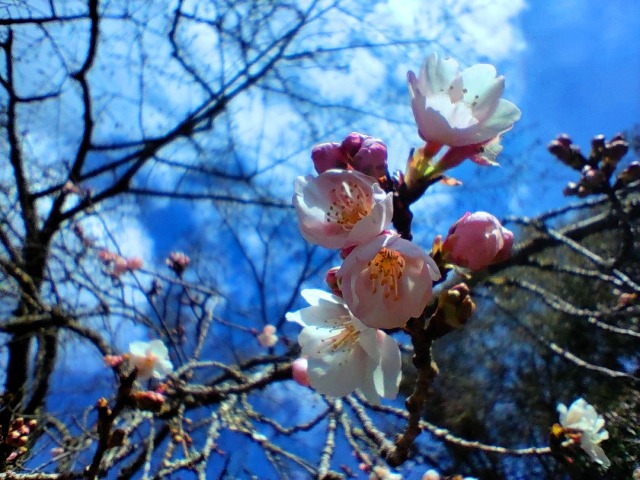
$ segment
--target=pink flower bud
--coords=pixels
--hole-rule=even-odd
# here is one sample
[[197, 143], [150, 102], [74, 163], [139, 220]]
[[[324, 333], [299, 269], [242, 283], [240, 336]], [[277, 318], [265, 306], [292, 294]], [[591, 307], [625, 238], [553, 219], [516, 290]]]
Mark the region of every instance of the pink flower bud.
[[340, 146], [341, 151], [346, 155], [348, 159], [352, 159], [357, 153], [359, 151], [364, 140], [364, 139], [368, 137], [356, 132], [352, 132], [343, 140]]
[[277, 343], [279, 338], [276, 334], [276, 327], [268, 324], [264, 327], [262, 332], [257, 335], [258, 343], [264, 348], [269, 348], [273, 347]]
[[119, 278], [123, 274], [130, 270], [127, 263], [127, 260], [120, 256], [116, 255], [113, 261], [113, 269], [109, 276], [115, 279]]
[[354, 169], [377, 179], [387, 175], [387, 149], [385, 145], [381, 140], [372, 138], [366, 138], [362, 143], [361, 147], [353, 158], [351, 163]]
[[107, 355], [103, 357], [105, 364], [113, 368], [117, 367], [118, 366], [124, 361], [124, 357], [121, 355]]
[[166, 263], [169, 268], [175, 272], [178, 277], [181, 277], [184, 271], [190, 263], [190, 258], [185, 254], [181, 252], [171, 252], [166, 260]]
[[292, 366], [292, 376], [295, 381], [299, 384], [303, 386], [310, 386], [310, 382], [308, 374], [308, 361], [306, 357], [302, 357], [293, 361]]
[[114, 253], [107, 250], [101, 250], [98, 254], [98, 258], [103, 264], [107, 265], [112, 262], [115, 261], [118, 256], [118, 255]]
[[494, 216], [485, 212], [479, 212], [471, 213], [467, 212], [464, 216], [459, 219], [450, 229], [447, 237], [442, 245], [442, 250], [447, 260], [455, 264], [473, 271], [481, 270], [492, 264], [503, 261], [509, 257], [514, 240], [512, 232], [504, 228]]
[[143, 261], [141, 258], [137, 257], [133, 257], [126, 260], [127, 265], [127, 269], [130, 271], [138, 270], [142, 268], [143, 266]]
[[347, 158], [341, 149], [338, 143], [332, 142], [334, 143], [324, 143], [316, 145], [312, 150], [311, 155], [315, 169], [319, 174], [331, 169], [347, 169]]
[[328, 270], [325, 277], [325, 281], [329, 287], [332, 293], [337, 296], [342, 297], [342, 294], [340, 286], [340, 281], [337, 276], [337, 272], [339, 271], [340, 267], [333, 267]]
[[63, 186], [61, 191], [65, 194], [80, 194], [81, 192], [77, 185], [70, 181], [67, 181]]

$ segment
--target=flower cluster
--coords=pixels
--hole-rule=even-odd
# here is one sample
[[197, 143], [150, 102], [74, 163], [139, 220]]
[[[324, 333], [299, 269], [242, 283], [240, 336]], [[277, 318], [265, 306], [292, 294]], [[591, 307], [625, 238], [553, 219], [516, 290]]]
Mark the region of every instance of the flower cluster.
[[611, 188], [615, 189], [623, 187], [640, 178], [640, 163], [632, 162], [613, 180], [613, 174], [620, 160], [625, 156], [629, 149], [629, 144], [622, 134], [615, 135], [610, 141], [606, 141], [604, 135], [596, 135], [591, 142], [591, 151], [588, 158], [583, 155], [579, 147], [573, 143], [569, 135], [561, 134], [549, 144], [548, 149], [559, 161], [573, 169], [580, 172], [580, 179], [576, 182], [569, 182], [563, 192], [567, 196], [574, 195], [581, 198], [591, 195], [605, 193]]
[[106, 272], [112, 279], [116, 280], [126, 273], [141, 269], [143, 266], [143, 260], [138, 257], [125, 258], [118, 254], [107, 250], [101, 250], [98, 254], [98, 258], [103, 264], [107, 268]]
[[[483, 165], [493, 164], [499, 149], [499, 136], [513, 126], [520, 114], [516, 106], [501, 98], [505, 82], [490, 65], [477, 65], [461, 72], [455, 61], [432, 55], [426, 61], [418, 79], [411, 71], [408, 76], [411, 103], [419, 134], [426, 143], [409, 161], [406, 174], [388, 175], [387, 148], [380, 139], [352, 132], [340, 142], [324, 143], [313, 148], [311, 155], [317, 175], [296, 178], [293, 202], [297, 212], [301, 234], [309, 243], [340, 250], [343, 264], [328, 271], [326, 280], [332, 294], [307, 289], [301, 293], [311, 306], [287, 315], [287, 319], [302, 325], [299, 341], [304, 359], [294, 364], [293, 373], [297, 381], [328, 395], [343, 396], [358, 388], [372, 402], [396, 396], [400, 377], [400, 356], [398, 344], [382, 330], [405, 328], [410, 319], [422, 317], [433, 296], [433, 286], [453, 264], [475, 271], [508, 258], [514, 237], [493, 216], [481, 212], [466, 215], [453, 226], [446, 240], [429, 254], [411, 241], [410, 226], [412, 215], [407, 207], [422, 195], [433, 178], [442, 178], [442, 172], [469, 158]], [[476, 307], [470, 299], [456, 290], [446, 305], [449, 312], [442, 324], [462, 325]], [[437, 165], [432, 159], [445, 144], [449, 148]], [[420, 185], [411, 191], [413, 182]]]

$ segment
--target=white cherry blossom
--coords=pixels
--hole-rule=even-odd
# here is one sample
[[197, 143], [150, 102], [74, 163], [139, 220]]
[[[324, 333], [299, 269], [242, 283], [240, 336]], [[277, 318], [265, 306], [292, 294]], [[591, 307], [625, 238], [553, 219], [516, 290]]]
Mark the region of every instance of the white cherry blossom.
[[496, 76], [496, 68], [488, 64], [477, 64], [461, 71], [457, 62], [449, 58], [441, 58], [434, 52], [425, 61], [417, 78], [413, 71], [408, 71], [408, 81], [412, 108], [420, 136], [427, 142], [455, 147], [482, 144], [490, 141], [511, 128], [521, 115], [520, 111], [513, 103], [500, 98], [504, 90], [504, 76]]
[[581, 431], [581, 448], [590, 456], [592, 460], [601, 465], [605, 468], [609, 467], [611, 463], [604, 451], [598, 444], [609, 438], [608, 432], [604, 429], [605, 421], [603, 417], [599, 415], [593, 406], [588, 403], [582, 398], [578, 398], [568, 408], [563, 404], [558, 404], [557, 409], [559, 416], [560, 423], [565, 428]]
[[169, 358], [169, 351], [161, 340], [153, 340], [149, 342], [137, 341], [129, 343], [129, 360], [133, 366], [137, 369], [137, 380], [144, 381], [152, 378], [161, 379], [173, 371], [173, 366]]
[[307, 375], [311, 386], [319, 392], [330, 396], [341, 397], [359, 389], [370, 402], [379, 403], [382, 397], [392, 399], [397, 395], [401, 376], [401, 360], [399, 347], [392, 338], [380, 330], [368, 328], [353, 316], [341, 298], [321, 290], [307, 289], [300, 293], [310, 306], [286, 315], [286, 320], [297, 323], [303, 327], [298, 339], [302, 350], [301, 355], [308, 358]]

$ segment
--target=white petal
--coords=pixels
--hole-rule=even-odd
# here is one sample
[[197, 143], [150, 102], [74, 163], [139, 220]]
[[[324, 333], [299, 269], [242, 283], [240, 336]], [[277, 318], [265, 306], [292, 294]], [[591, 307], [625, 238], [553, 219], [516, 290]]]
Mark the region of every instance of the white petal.
[[392, 220], [393, 212], [393, 194], [389, 193], [385, 197], [384, 201], [377, 203], [373, 206], [370, 214], [360, 220], [352, 229], [345, 244], [346, 247], [360, 244], [373, 238], [378, 235], [389, 226]]
[[[328, 355], [333, 355], [333, 351], [330, 347], [331, 339], [337, 335], [341, 334], [345, 330], [339, 328], [335, 329], [321, 328], [323, 327], [308, 326], [301, 331], [298, 337], [298, 342], [302, 350], [301, 356], [316, 357], [321, 357], [323, 358]], [[344, 349], [339, 349], [335, 352], [340, 352]]]
[[344, 305], [344, 301], [340, 297], [319, 289], [303, 289], [300, 293], [303, 298], [312, 306], [318, 306], [326, 304], [326, 303], [338, 305]]
[[443, 92], [448, 94], [453, 83], [459, 81], [460, 71], [457, 61], [451, 58], [439, 58], [438, 53], [432, 53], [425, 61], [420, 73], [420, 86], [424, 89], [423, 94], [429, 96], [436, 93]]
[[308, 373], [310, 382], [312, 387], [321, 393], [328, 395], [337, 397], [344, 396], [354, 391], [361, 384], [361, 377], [367, 365], [367, 355], [361, 348], [356, 348], [349, 351], [343, 350], [337, 350], [331, 355], [326, 356], [322, 359], [311, 357], [308, 360]]
[[565, 404], [559, 403], [557, 406], [557, 411], [559, 414], [559, 420], [561, 425], [566, 426], [567, 408]]
[[484, 64], [478, 64], [464, 70], [461, 75], [463, 79], [465, 93], [464, 94], [464, 101], [472, 107], [474, 116], [481, 122], [488, 118], [495, 111], [498, 102], [504, 91], [504, 76], [496, 77], [496, 71], [494, 65]]
[[360, 381], [358, 388], [368, 401], [374, 404], [380, 404], [381, 398], [375, 382], [375, 368], [377, 367], [377, 363], [371, 357], [367, 357], [364, 368], [361, 374]]
[[149, 346], [149, 342], [138, 341], [129, 343], [129, 352], [131, 355], [143, 357], [147, 355], [147, 350]]
[[364, 329], [360, 333], [358, 342], [363, 349], [375, 362], [377, 364], [380, 357], [379, 345], [378, 344], [376, 329], [370, 328], [363, 325]]
[[500, 99], [497, 107], [490, 117], [486, 119], [482, 125], [482, 130], [481, 137], [487, 137], [484, 141], [488, 140], [512, 128], [514, 123], [521, 118], [521, 111], [512, 103], [504, 99]]
[[393, 338], [381, 331], [376, 333], [379, 341], [380, 362], [374, 373], [374, 382], [378, 393], [385, 398], [392, 399], [396, 397], [398, 392], [401, 376], [401, 354], [398, 346], [396, 342]]
[[600, 446], [584, 440], [585, 438], [584, 436], [582, 441], [581, 446], [585, 451], [591, 458], [592, 460], [601, 465], [606, 469], [611, 465], [611, 463], [604, 451]]
[[162, 359], [168, 358], [169, 353], [167, 348], [161, 340], [156, 339], [148, 343], [147, 353], [155, 355], [157, 358]]

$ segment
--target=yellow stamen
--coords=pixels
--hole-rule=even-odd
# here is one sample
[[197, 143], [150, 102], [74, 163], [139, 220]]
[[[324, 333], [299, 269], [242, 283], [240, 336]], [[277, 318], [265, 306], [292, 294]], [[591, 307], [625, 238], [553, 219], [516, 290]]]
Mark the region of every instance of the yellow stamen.
[[399, 301], [399, 282], [402, 276], [405, 265], [405, 259], [397, 252], [383, 247], [374, 258], [368, 263], [369, 273], [369, 277], [371, 281], [371, 290], [373, 294], [377, 293], [378, 287], [381, 287], [384, 293], [384, 299], [389, 298], [393, 293], [393, 301]]
[[356, 223], [369, 214], [372, 208], [372, 202], [371, 193], [364, 191], [362, 187], [353, 181], [344, 181], [339, 188], [331, 189], [331, 195], [333, 200], [326, 215], [327, 222], [337, 223], [345, 230], [350, 231]]

